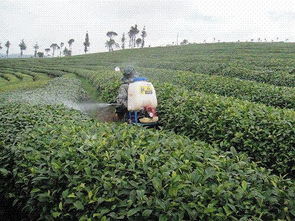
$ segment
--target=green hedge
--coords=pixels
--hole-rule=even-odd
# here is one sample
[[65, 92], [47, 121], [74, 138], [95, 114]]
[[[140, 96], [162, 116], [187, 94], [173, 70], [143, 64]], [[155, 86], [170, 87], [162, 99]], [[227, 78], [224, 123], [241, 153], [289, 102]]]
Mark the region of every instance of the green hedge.
[[222, 152], [201, 142], [194, 142], [188, 139], [174, 134], [151, 130], [147, 130], [128, 125], [102, 124], [88, 120], [78, 121], [76, 112], [48, 106], [48, 110], [44, 107], [30, 107], [26, 105], [18, 106], [11, 105], [1, 108], [0, 120], [4, 123], [7, 131], [20, 133], [18, 125], [29, 125], [29, 131], [21, 131], [21, 139], [14, 145], [7, 145], [11, 153], [3, 155], [3, 149], [0, 150], [1, 155], [0, 166], [1, 182], [0, 189], [29, 215], [29, 219], [54, 220], [80, 220], [97, 219], [106, 220], [121, 219], [144, 220], [218, 220], [222, 219], [237, 220], [269, 220], [282, 219], [291, 220], [295, 218], [294, 192], [295, 188], [294, 184], [290, 181], [268, 173], [265, 169], [259, 167], [254, 163], [248, 162], [245, 156], [238, 154], [233, 150], [229, 152]]
[[93, 70], [88, 70], [77, 68], [67, 68], [65, 67], [60, 69], [67, 72], [76, 74], [81, 77], [88, 79], [91, 84], [95, 87], [102, 101], [113, 102], [115, 102], [119, 86], [121, 85], [120, 78], [122, 78], [122, 76], [121, 72], [115, 72], [111, 70], [108, 68], [102, 67], [98, 67], [98, 70], [92, 71]]
[[[70, 110], [65, 109], [62, 105], [58, 106], [43, 105], [39, 106], [29, 106], [19, 103], [8, 103], [5, 96], [4, 98], [0, 97], [0, 135], [0, 147], [3, 148], [10, 145], [18, 143], [21, 138], [22, 133], [27, 130], [32, 129], [36, 125], [42, 125], [48, 123], [60, 123], [64, 121], [73, 120], [79, 120], [83, 121], [88, 118], [78, 112], [74, 112]], [[44, 118], [41, 116], [44, 115]], [[62, 112], [62, 114], [59, 113]]]
[[224, 150], [228, 150], [233, 146], [239, 151], [245, 152], [259, 164], [272, 169], [277, 173], [294, 177], [295, 166], [295, 111], [278, 109], [230, 98], [220, 97], [216, 95], [210, 95], [198, 93], [193, 93], [189, 91], [180, 89], [175, 86], [167, 84], [158, 84], [157, 89], [159, 104], [159, 115], [164, 128], [168, 129], [195, 139], [200, 139], [215, 145]]
[[188, 72], [180, 71], [176, 71], [161, 69], [146, 69], [140, 68], [139, 71], [145, 76], [146, 76], [152, 80], [157, 80], [161, 79], [163, 81], [184, 87], [190, 90], [195, 90], [208, 93], [212, 93], [224, 96], [230, 96], [244, 100], [261, 103], [272, 106], [283, 108], [290, 108], [295, 109], [295, 88], [285, 87], [278, 87], [273, 85], [255, 82], [220, 76], [213, 75], [213, 76]]
[[[170, 84], [155, 83], [158, 100], [160, 105], [158, 109], [161, 122], [164, 128], [190, 137], [194, 139], [199, 139], [215, 145], [224, 150], [228, 150], [233, 147], [242, 152], [246, 153], [261, 165], [274, 170], [277, 173], [294, 177], [295, 163], [295, 111], [289, 110], [279, 109], [263, 105], [220, 96], [189, 91]], [[81, 70], [75, 69], [74, 71], [87, 78], [96, 86], [101, 94], [103, 100], [110, 102], [114, 100], [118, 90], [120, 75], [114, 72], [101, 70], [96, 72], [87, 70]]]
[[239, 79], [251, 80], [259, 82], [271, 84], [279, 86], [294, 87], [295, 87], [295, 79], [293, 75], [288, 73], [289, 72], [283, 72], [263, 71], [257, 71], [249, 70], [245, 68], [237, 66], [229, 65], [229, 66], [225, 68], [220, 72], [214, 74], [220, 75], [234, 77], [241, 78]]
[[15, 71], [14, 71], [7, 69], [0, 69], [0, 72], [6, 74], [12, 74], [13, 75], [20, 80], [23, 80], [23, 75], [22, 74]]
[[14, 68], [9, 68], [5, 69], [6, 71], [11, 72], [16, 72], [21, 74], [25, 74], [31, 76], [33, 81], [37, 81], [40, 80], [40, 77], [37, 72], [35, 72], [29, 71], [23, 68], [22, 69], [18, 68], [20, 69]]
[[[55, 77], [59, 77], [65, 74], [65, 73], [59, 70], [50, 69], [46, 69], [46, 67], [41, 67], [35, 66], [37, 67], [32, 66], [34, 67], [25, 68], [25, 69], [33, 72], [47, 74], [48, 76]], [[21, 69], [23, 68], [19, 68], [19, 70]]]
[[0, 74], [0, 78], [1, 78], [7, 81], [11, 81], [10, 77], [9, 76], [9, 75], [1, 73]]
[[60, 70], [59, 70], [52, 68], [44, 66], [45, 67], [34, 65], [29, 65], [29, 64], [25, 66], [13, 66], [5, 68], [5, 69], [10, 71], [18, 72], [30, 75], [35, 78], [36, 74], [38, 78], [38, 74], [36, 73], [40, 73], [48, 75], [50, 77], [59, 77], [65, 74], [65, 73]]

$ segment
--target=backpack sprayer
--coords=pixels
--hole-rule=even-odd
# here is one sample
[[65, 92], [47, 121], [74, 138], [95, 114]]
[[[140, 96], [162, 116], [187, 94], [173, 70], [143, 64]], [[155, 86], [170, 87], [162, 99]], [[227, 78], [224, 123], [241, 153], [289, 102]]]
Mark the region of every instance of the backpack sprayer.
[[[155, 90], [151, 82], [149, 82], [147, 78], [141, 77], [137, 77], [132, 79], [132, 80], [129, 84], [128, 89], [127, 112], [123, 120], [129, 123], [142, 126], [151, 127], [156, 127], [158, 124], [158, 117], [156, 109], [157, 105], [157, 99]], [[120, 70], [118, 67], [114, 70], [118, 71]]]

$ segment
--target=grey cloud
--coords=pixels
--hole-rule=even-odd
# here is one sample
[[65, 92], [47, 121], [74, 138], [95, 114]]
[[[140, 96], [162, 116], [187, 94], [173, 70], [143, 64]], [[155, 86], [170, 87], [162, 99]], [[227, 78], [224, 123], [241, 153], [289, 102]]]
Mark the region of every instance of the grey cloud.
[[271, 20], [276, 21], [295, 21], [295, 12], [280, 12], [270, 11], [272, 12], [268, 12], [268, 15]]
[[[94, 4], [89, 7], [89, 11], [91, 11], [91, 13], [95, 13], [95, 11], [99, 11], [101, 15], [106, 16], [112, 19], [151, 19], [156, 18], [160, 20], [171, 19], [177, 19], [185, 17], [189, 17], [194, 18], [193, 14], [194, 12], [194, 7], [191, 1], [183, 1], [155, 0], [130, 1], [124, 1], [120, 0], [115, 2], [111, 1], [107, 1], [102, 4], [98, 3]], [[208, 20], [212, 19], [210, 17], [205, 15], [199, 14], [199, 19]]]
[[[123, 32], [127, 33], [131, 25], [138, 24], [140, 31], [145, 25], [148, 33], [147, 45], [164, 45], [176, 40], [178, 32], [180, 40], [185, 38], [191, 41], [201, 41], [214, 38], [224, 40], [247, 39], [257, 36], [271, 36], [273, 32], [281, 36], [287, 36], [290, 40], [294, 34], [293, 23], [295, 19], [295, 15], [290, 8], [287, 13], [282, 9], [270, 3], [263, 8], [255, 8], [257, 4], [248, 7], [248, 11], [254, 14], [241, 13], [246, 9], [237, 6], [244, 4], [242, 0], [228, 0], [225, 4], [217, 3], [220, 1], [208, 0], [94, 0], [16, 0], [0, 0], [0, 42], [11, 40], [12, 44], [11, 52], [19, 52], [18, 44], [20, 40], [24, 38], [28, 47], [27, 53], [32, 50], [33, 45], [37, 40], [42, 50], [53, 42], [67, 41], [67, 39], [75, 38], [73, 49], [74, 53], [83, 53], [83, 43], [86, 31], [90, 32], [91, 52], [102, 51], [106, 50], [104, 43], [106, 39], [106, 32], [110, 30], [116, 31], [119, 35], [116, 39], [118, 42]], [[279, 0], [268, 0], [272, 3]], [[244, 22], [249, 20], [252, 22]]]
[[217, 22], [218, 20], [218, 18], [213, 16], [204, 15], [198, 12], [195, 12], [191, 14], [190, 19], [199, 21], [208, 22]]

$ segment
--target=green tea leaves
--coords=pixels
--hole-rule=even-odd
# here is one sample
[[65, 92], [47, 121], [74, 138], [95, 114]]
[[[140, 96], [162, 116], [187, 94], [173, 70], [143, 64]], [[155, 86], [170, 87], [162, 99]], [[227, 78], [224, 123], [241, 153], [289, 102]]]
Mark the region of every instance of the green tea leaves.
[[241, 185], [243, 190], [246, 191], [248, 185], [246, 181], [243, 180]]
[[84, 208], [84, 207], [81, 201], [78, 201], [74, 202], [75, 209], [76, 208], [79, 210], [83, 210]]

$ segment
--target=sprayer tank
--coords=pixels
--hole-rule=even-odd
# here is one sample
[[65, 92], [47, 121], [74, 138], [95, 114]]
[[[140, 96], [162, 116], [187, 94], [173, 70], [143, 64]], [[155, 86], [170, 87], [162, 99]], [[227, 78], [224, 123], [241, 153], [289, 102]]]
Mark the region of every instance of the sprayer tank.
[[137, 111], [142, 109], [146, 106], [151, 106], [155, 108], [157, 107], [157, 102], [156, 93], [152, 83], [148, 82], [146, 78], [135, 78], [133, 82], [129, 84], [128, 91], [128, 111]]

